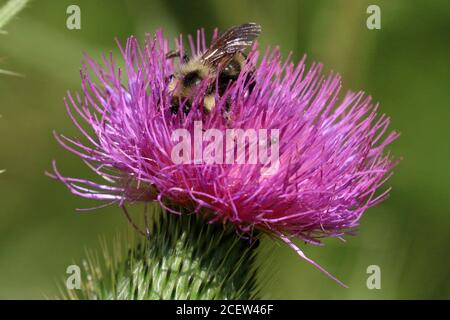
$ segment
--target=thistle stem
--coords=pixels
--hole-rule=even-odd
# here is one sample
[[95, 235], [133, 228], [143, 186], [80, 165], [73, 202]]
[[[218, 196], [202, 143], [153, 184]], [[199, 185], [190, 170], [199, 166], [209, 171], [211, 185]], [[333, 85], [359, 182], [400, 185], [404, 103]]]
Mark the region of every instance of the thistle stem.
[[[183, 214], [179, 216], [168, 213], [161, 213], [159, 217], [149, 224], [150, 238], [142, 238], [136, 246], [129, 248], [127, 254], [112, 261], [104, 261], [103, 265], [91, 259], [86, 264], [86, 276], [82, 283], [81, 290], [71, 290], [68, 294], [68, 298], [95, 299], [123, 299], [127, 300], [142, 299], [254, 299], [257, 294], [255, 258], [257, 240], [251, 246], [249, 241], [239, 237], [232, 226], [220, 224], [209, 224], [205, 219], [193, 214]], [[115, 256], [122, 256], [116, 252]]]

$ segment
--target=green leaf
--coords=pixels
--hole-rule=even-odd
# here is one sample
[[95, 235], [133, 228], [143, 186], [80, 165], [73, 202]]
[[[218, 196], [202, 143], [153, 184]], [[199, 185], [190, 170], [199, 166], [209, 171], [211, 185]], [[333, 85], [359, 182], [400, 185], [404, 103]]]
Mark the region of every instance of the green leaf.
[[1, 8], [0, 9], [0, 30], [8, 23], [9, 23], [12, 18], [25, 7], [29, 0], [10, 0]]
[[2, 74], [10, 76], [14, 76], [23, 77], [23, 75], [15, 72], [2, 69], [0, 69], [0, 74]]

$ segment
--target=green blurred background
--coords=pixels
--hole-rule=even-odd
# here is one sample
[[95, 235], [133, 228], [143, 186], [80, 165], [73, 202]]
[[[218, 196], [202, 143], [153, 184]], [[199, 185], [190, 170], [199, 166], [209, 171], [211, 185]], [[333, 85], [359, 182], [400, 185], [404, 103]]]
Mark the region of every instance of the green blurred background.
[[[78, 136], [65, 111], [62, 101], [66, 91], [80, 89], [79, 71], [82, 50], [97, 58], [101, 52], [117, 51], [113, 37], [123, 40], [132, 34], [140, 38], [162, 26], [171, 39], [179, 33], [190, 33], [202, 26], [211, 31], [216, 26], [222, 29], [247, 21], [257, 21], [264, 27], [260, 42], [262, 47], [279, 45], [285, 57], [292, 49], [295, 61], [308, 53], [308, 64], [318, 60], [344, 76], [343, 88], [368, 91], [392, 119], [392, 127], [403, 134], [391, 148], [394, 154], [404, 159], [387, 185], [393, 187], [391, 197], [378, 207], [370, 209], [363, 218], [358, 236], [347, 238], [347, 244], [331, 238], [324, 247], [305, 246], [305, 252], [349, 285], [350, 289], [341, 288], [284, 246], [266, 242], [264, 246], [265, 269], [261, 278], [263, 299], [363, 299], [450, 298], [450, 202], [449, 198], [450, 78], [450, 1], [362, 1], [358, 0], [318, 1], [183, 1], [35, 0], [7, 26], [8, 35], [0, 35], [0, 67], [24, 74], [23, 78], [0, 75], [0, 167], [7, 170], [0, 177], [0, 298], [42, 298], [55, 296], [57, 281], [63, 277], [69, 263], [82, 260], [85, 248], [99, 248], [99, 235], [109, 239], [128, 228], [120, 210], [115, 207], [87, 213], [75, 213], [74, 208], [96, 205], [71, 195], [63, 185], [44, 176], [44, 171], [49, 170], [52, 159], [57, 159], [62, 173], [86, 178], [89, 172], [79, 159], [60, 148], [52, 136], [52, 130]], [[66, 27], [66, 9], [72, 3], [81, 7], [82, 29], [70, 31]], [[366, 267], [380, 265], [382, 290], [369, 290], [366, 286]], [[368, 30], [366, 8], [371, 3], [381, 7], [381, 30]]]

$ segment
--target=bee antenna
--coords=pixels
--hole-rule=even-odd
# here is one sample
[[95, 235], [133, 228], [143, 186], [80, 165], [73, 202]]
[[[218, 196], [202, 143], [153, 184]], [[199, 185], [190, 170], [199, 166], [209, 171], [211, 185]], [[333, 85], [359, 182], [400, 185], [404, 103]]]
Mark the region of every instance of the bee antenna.
[[[170, 59], [179, 58], [180, 56], [180, 50], [170, 50], [166, 55], [166, 59]], [[183, 63], [185, 63], [189, 62], [190, 59], [186, 52], [183, 50], [181, 55], [181, 59]]]

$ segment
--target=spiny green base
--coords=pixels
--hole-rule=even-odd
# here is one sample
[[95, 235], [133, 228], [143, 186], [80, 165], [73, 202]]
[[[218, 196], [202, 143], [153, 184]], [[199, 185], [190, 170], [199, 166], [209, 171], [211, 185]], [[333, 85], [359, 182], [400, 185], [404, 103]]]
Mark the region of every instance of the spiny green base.
[[151, 226], [150, 239], [146, 241], [142, 240], [135, 248], [128, 250], [127, 257], [111, 259], [107, 254], [102, 264], [96, 259], [90, 258], [85, 265], [87, 275], [82, 281], [80, 290], [68, 290], [66, 294], [68, 298], [77, 299], [123, 299], [127, 300], [142, 299], [255, 299], [257, 293], [254, 261], [257, 241], [251, 247], [249, 241], [239, 238], [233, 227], [219, 224], [208, 224], [205, 220], [194, 215], [183, 215], [163, 214]]

